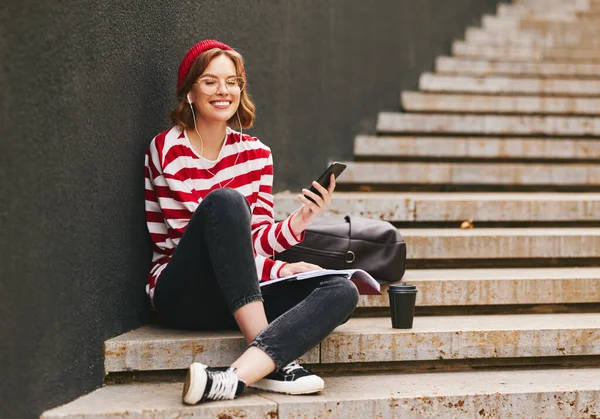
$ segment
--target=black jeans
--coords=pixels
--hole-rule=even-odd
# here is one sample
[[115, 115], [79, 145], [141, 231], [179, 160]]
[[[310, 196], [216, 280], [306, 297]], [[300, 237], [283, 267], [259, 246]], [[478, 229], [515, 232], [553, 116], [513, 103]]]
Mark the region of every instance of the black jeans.
[[236, 190], [223, 188], [209, 193], [195, 211], [168, 265], [161, 274], [155, 290], [154, 301], [157, 313], [169, 327], [198, 330], [212, 330], [238, 328], [232, 314], [241, 307], [253, 301], [263, 301], [269, 325], [260, 333], [250, 345], [258, 347], [271, 357], [279, 369], [308, 351], [326, 337], [333, 329], [347, 320], [358, 302], [358, 292], [354, 284], [344, 277], [332, 275], [310, 280], [275, 284], [261, 289], [255, 264], [251, 236], [251, 212], [247, 200]]

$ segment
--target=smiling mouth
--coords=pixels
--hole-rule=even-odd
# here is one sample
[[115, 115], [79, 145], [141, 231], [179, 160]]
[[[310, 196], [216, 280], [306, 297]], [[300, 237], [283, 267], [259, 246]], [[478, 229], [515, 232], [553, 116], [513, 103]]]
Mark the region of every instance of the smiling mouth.
[[211, 101], [210, 103], [215, 107], [217, 108], [224, 109], [230, 106], [232, 102], [228, 101]]

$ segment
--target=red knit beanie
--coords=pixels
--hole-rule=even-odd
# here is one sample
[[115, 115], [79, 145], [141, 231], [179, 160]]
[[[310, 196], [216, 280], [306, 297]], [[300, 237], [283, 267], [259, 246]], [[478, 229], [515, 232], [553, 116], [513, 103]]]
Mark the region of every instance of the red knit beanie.
[[[179, 68], [178, 75], [177, 90], [179, 89], [187, 75], [192, 65], [199, 55], [206, 51], [214, 48], [218, 48], [224, 50], [233, 50], [232, 48], [225, 44], [215, 40], [204, 40], [191, 47], [188, 51], [181, 62]], [[242, 73], [244, 74], [244, 69], [242, 69]]]

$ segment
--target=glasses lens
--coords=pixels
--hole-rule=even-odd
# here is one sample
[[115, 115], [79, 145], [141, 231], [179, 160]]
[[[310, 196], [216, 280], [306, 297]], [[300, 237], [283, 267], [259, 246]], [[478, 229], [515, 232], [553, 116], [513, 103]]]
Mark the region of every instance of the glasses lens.
[[[204, 94], [209, 95], [213, 95], [217, 93], [221, 84], [219, 80], [212, 78], [202, 78], [197, 82]], [[239, 94], [243, 89], [245, 85], [245, 80], [240, 77], [233, 77], [225, 80], [225, 85], [230, 94]]]

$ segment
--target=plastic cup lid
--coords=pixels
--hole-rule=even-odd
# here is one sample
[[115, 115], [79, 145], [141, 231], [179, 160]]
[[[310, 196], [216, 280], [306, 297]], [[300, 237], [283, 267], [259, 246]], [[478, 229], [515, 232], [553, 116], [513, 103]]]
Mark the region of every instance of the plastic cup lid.
[[415, 285], [405, 283], [401, 283], [403, 284], [390, 285], [388, 291], [389, 292], [407, 292], [415, 291], [417, 290]]

